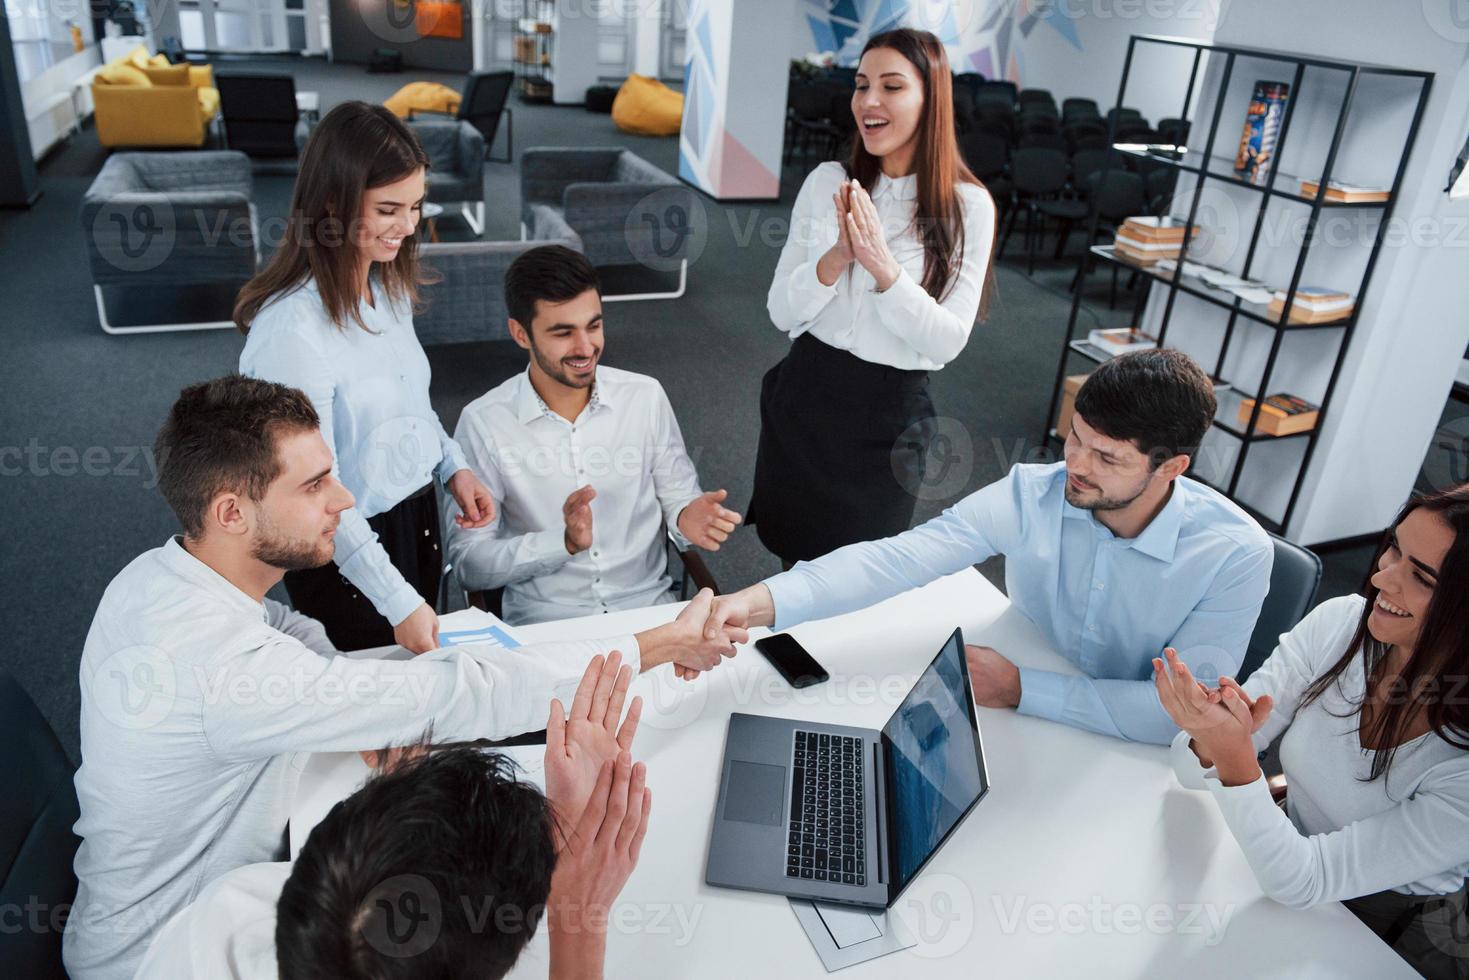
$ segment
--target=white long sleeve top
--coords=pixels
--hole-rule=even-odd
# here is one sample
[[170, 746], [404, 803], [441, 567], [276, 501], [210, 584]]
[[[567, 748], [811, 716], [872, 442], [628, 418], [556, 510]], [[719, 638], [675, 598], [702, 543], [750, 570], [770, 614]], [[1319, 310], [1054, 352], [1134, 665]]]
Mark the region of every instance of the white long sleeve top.
[[366, 519], [389, 510], [437, 476], [444, 482], [467, 465], [462, 452], [445, 431], [429, 401], [431, 367], [414, 331], [411, 311], [390, 301], [374, 278], [374, 306], [361, 305], [367, 331], [352, 321], [343, 329], [330, 323], [314, 280], [273, 300], [256, 316], [239, 359], [241, 374], [296, 387], [304, 392], [319, 414], [321, 435], [333, 453], [337, 476], [356, 498], [355, 506], [342, 513], [334, 559], [341, 571], [391, 624], [396, 626], [426, 600], [432, 603], [436, 596], [420, 597], [394, 566]]
[[1254, 738], [1261, 750], [1283, 732], [1281, 760], [1289, 785], [1287, 814], [1274, 804], [1263, 776], [1244, 786], [1225, 787], [1214, 769], [1203, 769], [1183, 732], [1172, 742], [1172, 761], [1181, 785], [1210, 791], [1266, 895], [1297, 909], [1392, 890], [1426, 897], [1460, 890], [1469, 871], [1469, 754], [1431, 731], [1400, 746], [1386, 777], [1368, 781], [1374, 752], [1360, 746], [1359, 715], [1349, 714], [1367, 688], [1362, 656], [1358, 656], [1319, 700], [1299, 708], [1305, 689], [1343, 655], [1359, 621], [1365, 598], [1345, 595], [1322, 603], [1282, 638], [1273, 654], [1243, 685], [1252, 698], [1269, 693], [1275, 701], [1271, 716]]
[[917, 176], [879, 177], [871, 195], [890, 251], [903, 269], [896, 281], [880, 294], [871, 274], [854, 261], [832, 286], [822, 285], [816, 271], [819, 258], [837, 242], [838, 228], [833, 195], [846, 177], [843, 165], [825, 161], [807, 176], [794, 205], [789, 235], [781, 253], [766, 304], [774, 325], [795, 339], [807, 331], [822, 342], [871, 362], [908, 370], [938, 370], [956, 357], [966, 345], [979, 309], [995, 232], [995, 206], [987, 190], [970, 182], [957, 185], [963, 212], [964, 248], [951, 289], [938, 302], [921, 288], [924, 258], [922, 244], [913, 227], [916, 206]]

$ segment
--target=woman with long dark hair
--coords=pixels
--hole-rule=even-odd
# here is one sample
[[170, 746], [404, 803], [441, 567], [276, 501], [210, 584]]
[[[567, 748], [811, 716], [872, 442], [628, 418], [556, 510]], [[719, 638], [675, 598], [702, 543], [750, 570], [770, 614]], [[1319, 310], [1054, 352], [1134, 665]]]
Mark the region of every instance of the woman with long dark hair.
[[410, 128], [381, 106], [349, 101], [332, 109], [314, 130], [304, 150], [284, 239], [265, 269], [244, 286], [235, 306], [234, 321], [247, 338], [240, 360], [241, 373], [302, 389], [315, 406], [341, 481], [355, 496], [356, 506], [344, 513], [336, 536], [335, 565], [287, 572], [285, 585], [296, 609], [321, 621], [337, 649], [351, 650], [396, 642], [417, 653], [437, 647], [436, 601], [443, 567], [433, 480], [436, 475], [461, 508], [456, 520], [465, 527], [482, 527], [493, 518], [493, 501], [439, 421], [429, 401], [430, 366], [412, 326], [419, 287], [429, 281], [417, 262], [415, 233], [423, 200], [428, 159]]
[[[1174, 766], [1183, 785], [1209, 789], [1267, 896], [1297, 908], [1340, 900], [1422, 974], [1432, 978], [1469, 978], [1469, 921], [1465, 917], [1465, 881], [1469, 868], [1469, 542], [1469, 485], [1408, 502], [1386, 534], [1365, 594], [1326, 600], [1280, 640], [1278, 648], [1242, 687], [1225, 677], [1217, 690], [1203, 689], [1171, 651], [1154, 663], [1157, 689], [1164, 706], [1182, 731], [1173, 744]], [[1279, 754], [1289, 788], [1286, 813], [1274, 806], [1256, 754], [1284, 732]]]
[[929, 32], [901, 29], [872, 36], [862, 53], [850, 108], [858, 128], [848, 163], [824, 162], [807, 177], [794, 205], [791, 227], [767, 298], [773, 324], [794, 338], [788, 355], [764, 376], [761, 393], [761, 428], [750, 518], [766, 546], [787, 564], [814, 558], [843, 545], [900, 533], [911, 525], [936, 414], [927, 390], [928, 375], [960, 354], [985, 301], [995, 226], [994, 201], [961, 160], [955, 137], [951, 73], [943, 45]]

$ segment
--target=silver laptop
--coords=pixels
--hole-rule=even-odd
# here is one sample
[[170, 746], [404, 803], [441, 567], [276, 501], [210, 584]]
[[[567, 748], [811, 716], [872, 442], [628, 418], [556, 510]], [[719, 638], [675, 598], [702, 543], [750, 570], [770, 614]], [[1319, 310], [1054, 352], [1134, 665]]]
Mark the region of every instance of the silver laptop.
[[709, 884], [876, 909], [889, 908], [990, 788], [960, 630], [955, 630], [881, 731], [737, 713], [730, 716], [705, 880]]

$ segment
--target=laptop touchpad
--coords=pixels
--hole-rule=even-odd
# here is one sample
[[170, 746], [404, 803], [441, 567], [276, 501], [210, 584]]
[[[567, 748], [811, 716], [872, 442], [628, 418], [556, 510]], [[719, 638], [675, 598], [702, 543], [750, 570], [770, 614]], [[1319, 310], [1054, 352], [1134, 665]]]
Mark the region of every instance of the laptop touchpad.
[[782, 824], [782, 809], [787, 781], [786, 767], [738, 761], [732, 761], [723, 812], [723, 819], [777, 826]]

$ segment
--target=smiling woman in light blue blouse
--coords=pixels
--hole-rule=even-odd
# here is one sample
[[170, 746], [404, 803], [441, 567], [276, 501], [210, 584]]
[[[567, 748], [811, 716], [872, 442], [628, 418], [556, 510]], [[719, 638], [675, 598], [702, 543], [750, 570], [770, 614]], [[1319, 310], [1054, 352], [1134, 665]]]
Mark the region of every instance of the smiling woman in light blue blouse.
[[320, 415], [322, 435], [334, 452], [339, 479], [355, 495], [356, 507], [344, 513], [337, 539], [335, 567], [289, 571], [284, 582], [296, 608], [321, 621], [338, 649], [354, 649], [396, 642], [419, 654], [437, 646], [438, 621], [433, 606], [443, 568], [433, 483], [436, 475], [460, 507], [455, 520], [466, 527], [485, 526], [493, 517], [493, 501], [437, 418], [429, 400], [430, 366], [414, 331], [412, 316], [422, 283], [414, 237], [424, 196], [428, 159], [411, 130], [385, 108], [352, 101], [335, 107], [319, 124], [305, 148], [284, 239], [267, 267], [244, 287], [235, 307], [235, 323], [248, 337], [240, 358], [241, 373], [304, 390]]

